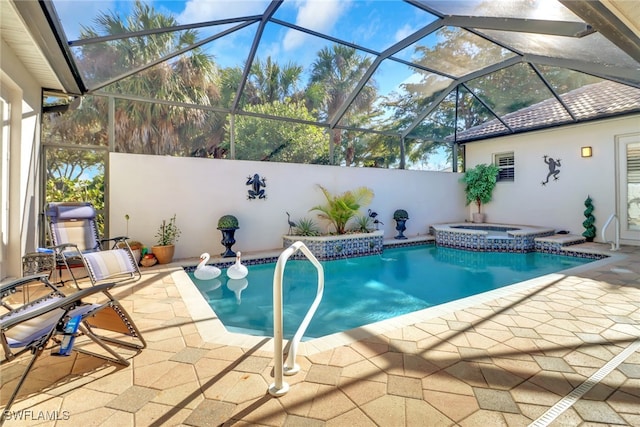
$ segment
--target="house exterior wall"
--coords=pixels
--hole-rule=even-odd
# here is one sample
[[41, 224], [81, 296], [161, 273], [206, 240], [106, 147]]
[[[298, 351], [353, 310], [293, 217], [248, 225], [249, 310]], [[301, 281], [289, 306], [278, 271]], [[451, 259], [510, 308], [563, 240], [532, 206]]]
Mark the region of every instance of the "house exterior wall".
[[0, 39], [0, 91], [3, 102], [7, 104], [8, 117], [2, 117], [2, 149], [3, 163], [0, 168], [2, 191], [2, 213], [0, 213], [0, 246], [0, 280], [9, 277], [20, 277], [22, 272], [21, 263], [22, 254], [32, 251], [37, 247], [39, 226], [38, 221], [41, 205], [36, 189], [39, 175], [40, 122], [41, 102], [41, 86], [4, 41]]
[[[515, 182], [499, 182], [493, 194], [493, 200], [482, 208], [488, 222], [545, 226], [568, 230], [573, 234], [582, 234], [586, 196], [591, 196], [595, 208], [594, 213], [597, 236], [595, 241], [601, 241], [601, 230], [610, 215], [616, 212], [616, 169], [615, 142], [616, 136], [640, 131], [640, 115], [623, 117], [532, 132], [509, 137], [498, 138], [466, 144], [466, 166], [492, 162], [495, 154], [513, 151], [515, 162]], [[543, 160], [544, 155], [560, 161], [558, 180], [551, 179], [543, 186], [550, 168]], [[582, 159], [580, 149], [584, 146], [592, 146], [594, 156]], [[475, 207], [470, 206], [469, 217]]]
[[[289, 230], [286, 213], [290, 213], [293, 221], [306, 217], [312, 219], [326, 232], [328, 226], [317, 218], [317, 212], [308, 212], [314, 206], [324, 204], [325, 199], [317, 184], [321, 184], [334, 195], [364, 185], [374, 190], [375, 196], [372, 203], [363, 209], [363, 214], [370, 208], [379, 214], [378, 219], [384, 223], [384, 238], [389, 239], [397, 234], [392, 216], [395, 209], [406, 209], [410, 215], [405, 236], [426, 235], [431, 224], [447, 221], [461, 221], [466, 213], [463, 188], [459, 181], [460, 174], [436, 172], [343, 167], [195, 158], [183, 158], [112, 153], [110, 157], [110, 232], [112, 236], [126, 234], [150, 247], [155, 243], [155, 235], [163, 219], [169, 219], [175, 212], [182, 234], [176, 246], [176, 259], [198, 257], [203, 251], [217, 255], [224, 251], [220, 231], [216, 230], [218, 218], [226, 213], [238, 217], [240, 229], [236, 231], [234, 250], [257, 251], [282, 248], [282, 238]], [[266, 199], [249, 200], [247, 178], [256, 174], [266, 178]], [[127, 231], [126, 213], [130, 217]]]

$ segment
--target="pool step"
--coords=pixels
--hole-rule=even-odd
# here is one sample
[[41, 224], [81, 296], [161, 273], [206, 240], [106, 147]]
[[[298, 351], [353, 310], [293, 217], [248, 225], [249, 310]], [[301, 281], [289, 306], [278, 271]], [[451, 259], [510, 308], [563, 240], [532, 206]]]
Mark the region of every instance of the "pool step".
[[548, 253], [559, 253], [564, 251], [563, 248], [587, 242], [583, 236], [570, 234], [555, 234], [553, 235], [535, 238], [535, 247], [536, 251]]

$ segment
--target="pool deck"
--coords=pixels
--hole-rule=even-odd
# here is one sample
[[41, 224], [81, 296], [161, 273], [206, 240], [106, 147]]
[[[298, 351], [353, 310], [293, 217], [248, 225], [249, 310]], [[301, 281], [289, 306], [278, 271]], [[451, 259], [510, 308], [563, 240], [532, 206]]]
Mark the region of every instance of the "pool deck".
[[[139, 326], [149, 346], [140, 353], [130, 355], [131, 365], [125, 368], [93, 357], [74, 353], [68, 358], [42, 357], [31, 373], [12, 411], [33, 417], [55, 411], [69, 415], [57, 421], [31, 419], [28, 423], [10, 420], [4, 425], [169, 426], [255, 425], [276, 426], [527, 426], [640, 425], [640, 247], [623, 246], [619, 251], [609, 252], [610, 245], [587, 243], [571, 246], [572, 251], [603, 252], [612, 256], [565, 272], [517, 284], [490, 294], [484, 294], [355, 330], [301, 344], [298, 360], [302, 371], [286, 379], [291, 390], [277, 399], [266, 392], [273, 381], [273, 339], [248, 338], [219, 329], [212, 313], [203, 311], [197, 295], [190, 292], [182, 265], [198, 263], [196, 259], [143, 269], [143, 279], [114, 291]], [[17, 371], [15, 362], [2, 367], [2, 405], [6, 402]]]

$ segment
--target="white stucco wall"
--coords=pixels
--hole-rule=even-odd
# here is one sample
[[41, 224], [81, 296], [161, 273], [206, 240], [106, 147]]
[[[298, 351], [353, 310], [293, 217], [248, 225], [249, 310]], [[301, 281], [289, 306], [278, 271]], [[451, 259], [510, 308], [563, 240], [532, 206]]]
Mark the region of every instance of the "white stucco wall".
[[[582, 223], [585, 219], [583, 213], [585, 209], [584, 201], [589, 195], [594, 201], [597, 235], [596, 241], [601, 239], [601, 230], [610, 215], [616, 212], [616, 173], [615, 136], [640, 131], [640, 116], [636, 115], [631, 117], [612, 119], [529, 133], [468, 144], [466, 148], [467, 166], [492, 162], [494, 154], [513, 151], [515, 160], [515, 182], [498, 182], [491, 202], [483, 207], [488, 222], [502, 222], [555, 227], [568, 230], [574, 234], [581, 234], [584, 230]], [[544, 154], [562, 161], [557, 181], [551, 180], [544, 186], [540, 183], [546, 179], [549, 169], [543, 160]], [[593, 158], [582, 158], [579, 149], [584, 146], [592, 146]]]
[[[155, 242], [155, 235], [163, 218], [168, 220], [175, 212], [182, 234], [176, 246], [176, 258], [198, 257], [204, 251], [219, 255], [223, 250], [220, 231], [216, 230], [218, 218], [225, 214], [233, 214], [238, 218], [240, 227], [233, 250], [250, 251], [268, 250], [282, 247], [282, 235], [288, 232], [286, 211], [296, 220], [303, 217], [312, 218], [320, 225], [315, 212], [308, 212], [311, 207], [324, 203], [325, 199], [317, 184], [321, 184], [334, 194], [365, 185], [374, 190], [375, 196], [370, 208], [379, 213], [379, 218], [384, 224], [385, 238], [391, 238], [397, 234], [392, 216], [395, 209], [406, 209], [410, 215], [405, 236], [425, 235], [430, 224], [446, 221], [461, 221], [466, 214], [462, 184], [459, 183], [459, 174], [434, 172], [321, 166], [262, 162], [138, 155], [111, 153], [110, 158], [110, 235], [127, 235], [151, 247]], [[256, 173], [267, 178], [266, 200], [247, 200], [247, 177]], [[125, 213], [130, 216], [128, 234]]]
[[38, 240], [38, 221], [41, 205], [37, 191], [39, 160], [40, 134], [41, 86], [12, 50], [4, 41], [0, 39], [0, 89], [3, 100], [9, 104], [9, 117], [3, 117], [3, 134], [1, 151], [9, 160], [7, 170], [2, 170], [3, 202], [0, 218], [2, 225], [0, 232], [2, 238], [0, 252], [0, 280], [6, 277], [18, 277], [22, 275], [21, 260], [22, 254], [35, 250]]

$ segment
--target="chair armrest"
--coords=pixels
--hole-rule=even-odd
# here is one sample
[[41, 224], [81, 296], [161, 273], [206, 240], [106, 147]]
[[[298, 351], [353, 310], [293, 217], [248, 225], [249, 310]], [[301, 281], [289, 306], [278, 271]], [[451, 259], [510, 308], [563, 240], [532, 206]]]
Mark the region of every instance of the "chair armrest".
[[[100, 243], [101, 247], [104, 243], [112, 241], [115, 243], [112, 245], [112, 249], [113, 249], [117, 248], [118, 243], [122, 242], [126, 243], [126, 240], [129, 238], [125, 236], [116, 236], [118, 237], [100, 239]], [[127, 246], [128, 248], [128, 243]]]
[[72, 243], [65, 243], [57, 245], [48, 247], [54, 250], [56, 254], [60, 254], [66, 249], [71, 248], [80, 253], [80, 251], [77, 245]]
[[39, 281], [50, 288], [54, 291], [58, 292], [57, 288], [49, 282], [48, 278], [48, 274], [35, 274], [37, 275], [32, 275], [13, 280], [4, 284], [0, 285], [0, 298], [4, 298], [16, 292], [16, 288], [35, 281]]
[[40, 307], [36, 309], [10, 315], [7, 319], [2, 321], [1, 327], [4, 331], [18, 324], [38, 317], [57, 309], [63, 309], [67, 311], [73, 310], [83, 298], [101, 292], [105, 293], [111, 299], [113, 298], [106, 292], [111, 288], [115, 286], [115, 283], [106, 283], [83, 289], [71, 295], [65, 297], [53, 299], [51, 303], [44, 304]]

